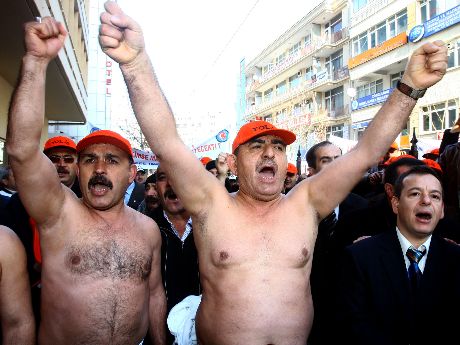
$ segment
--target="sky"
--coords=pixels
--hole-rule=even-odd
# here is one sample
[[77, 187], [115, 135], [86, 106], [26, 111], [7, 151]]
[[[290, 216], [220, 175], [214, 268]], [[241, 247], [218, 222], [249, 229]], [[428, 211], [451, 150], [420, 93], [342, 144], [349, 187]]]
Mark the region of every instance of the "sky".
[[161, 86], [175, 114], [181, 115], [189, 114], [193, 117], [201, 114], [220, 113], [231, 121], [235, 120], [240, 61], [244, 58], [249, 62], [305, 15], [319, 1], [293, 0], [280, 1], [270, 0], [241, 0], [223, 1], [207, 0], [185, 1], [170, 0], [166, 1], [148, 0], [117, 0], [122, 9], [142, 26], [147, 49]]

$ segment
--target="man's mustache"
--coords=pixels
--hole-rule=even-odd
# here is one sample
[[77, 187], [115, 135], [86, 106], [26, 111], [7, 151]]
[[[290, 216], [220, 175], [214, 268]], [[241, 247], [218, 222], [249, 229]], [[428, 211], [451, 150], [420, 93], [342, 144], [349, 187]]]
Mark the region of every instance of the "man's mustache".
[[167, 198], [172, 199], [176, 199], [177, 197], [177, 196], [173, 190], [171, 189], [167, 189], [164, 194], [164, 198], [167, 199]]
[[145, 197], [145, 202], [148, 203], [155, 203], [159, 202], [159, 201], [158, 197], [150, 195]]
[[57, 169], [58, 174], [69, 174], [69, 173], [68, 169], [64, 167], [58, 166]]
[[96, 185], [102, 185], [108, 187], [109, 189], [113, 189], [113, 185], [112, 183], [106, 176], [102, 175], [96, 175], [92, 177], [91, 177], [89, 181], [88, 182], [88, 188], [90, 188]]

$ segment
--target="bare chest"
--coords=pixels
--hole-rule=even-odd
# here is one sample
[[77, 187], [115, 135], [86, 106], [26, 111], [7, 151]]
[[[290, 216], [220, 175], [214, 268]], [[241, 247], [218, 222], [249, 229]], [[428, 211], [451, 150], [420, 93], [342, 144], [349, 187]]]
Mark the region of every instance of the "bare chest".
[[304, 267], [311, 258], [314, 244], [314, 222], [309, 223], [282, 213], [278, 213], [264, 217], [244, 216], [234, 217], [232, 222], [227, 222], [224, 226], [219, 228], [210, 235], [204, 249], [209, 253], [213, 264], [217, 266], [250, 265], [295, 268]]
[[124, 280], [134, 280], [140, 282], [147, 280], [151, 269], [152, 259], [152, 250], [148, 243], [139, 231], [134, 228], [101, 226], [96, 224], [86, 225], [84, 227], [69, 231], [62, 239], [58, 248], [58, 255], [51, 256], [50, 260], [53, 265], [57, 265], [65, 272], [79, 277], [104, 278]]

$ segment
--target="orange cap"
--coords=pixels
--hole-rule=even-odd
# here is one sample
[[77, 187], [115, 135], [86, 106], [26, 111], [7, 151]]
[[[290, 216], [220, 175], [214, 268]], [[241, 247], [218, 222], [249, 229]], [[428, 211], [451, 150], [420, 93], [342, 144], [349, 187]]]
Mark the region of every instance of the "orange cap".
[[253, 121], [247, 123], [241, 127], [232, 145], [232, 152], [234, 153], [237, 148], [241, 145], [254, 138], [259, 137], [265, 135], [273, 135], [281, 138], [286, 145], [293, 143], [296, 139], [296, 135], [292, 132], [287, 130], [277, 128], [269, 122], [263, 121]]
[[386, 161], [385, 160], [384, 166], [387, 166], [391, 164], [400, 159], [404, 158], [417, 159], [413, 156], [408, 154], [403, 154], [403, 155], [391, 157]]
[[44, 147], [43, 152], [45, 152], [51, 149], [59, 147], [66, 148], [76, 151], [76, 146], [75, 142], [71, 139], [67, 137], [63, 136], [58, 136], [50, 138], [46, 141]]
[[298, 171], [295, 165], [291, 163], [288, 163], [287, 169], [287, 173], [290, 173], [296, 175]]
[[212, 160], [210, 157], [204, 157], [200, 158], [201, 163], [202, 163], [205, 167], [207, 163]]
[[422, 162], [423, 162], [428, 166], [436, 170], [442, 174], [442, 169], [440, 165], [435, 161], [431, 159], [423, 159]]
[[394, 141], [390, 146], [390, 149], [398, 150], [399, 149], [399, 145]]
[[79, 141], [76, 148], [78, 154], [89, 146], [100, 143], [110, 144], [115, 146], [119, 148], [125, 152], [132, 158], [132, 149], [131, 145], [128, 140], [123, 137], [119, 134], [115, 132], [108, 130], [98, 130], [88, 135]]

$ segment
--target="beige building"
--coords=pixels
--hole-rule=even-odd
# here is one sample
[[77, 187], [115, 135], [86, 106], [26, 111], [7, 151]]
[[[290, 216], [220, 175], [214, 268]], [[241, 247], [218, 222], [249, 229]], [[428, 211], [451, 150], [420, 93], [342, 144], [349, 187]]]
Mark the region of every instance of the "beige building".
[[332, 134], [347, 138], [350, 125], [350, 114], [347, 93], [349, 75], [347, 63], [349, 57], [348, 2], [344, 0], [324, 0], [245, 66], [246, 86], [246, 109], [243, 121], [263, 119], [273, 123], [278, 127], [287, 128], [295, 132], [298, 138], [295, 144], [290, 146], [288, 153], [288, 161], [295, 162], [299, 146], [310, 146]]
[[[265, 49], [254, 59], [245, 66], [244, 77], [246, 81], [244, 121], [263, 119], [296, 132], [298, 139], [288, 153], [289, 160], [294, 163], [298, 147], [307, 148], [331, 135], [353, 140], [358, 140], [402, 75], [410, 55], [417, 47], [426, 42], [440, 39], [449, 43], [449, 64], [448, 73], [442, 81], [431, 89], [420, 99], [399, 139], [403, 148], [410, 148], [410, 138], [414, 130], [418, 138], [440, 139], [445, 128], [450, 128], [458, 117], [460, 90], [460, 0], [324, 0]], [[414, 39], [410, 38], [421, 31], [425, 32]]]
[[86, 122], [87, 103], [88, 25], [87, 21], [88, 13], [88, 0], [15, 0], [3, 2], [0, 14], [0, 43], [2, 47], [0, 55], [0, 164], [6, 159], [4, 149], [7, 124], [7, 116], [9, 101], [17, 80], [21, 59], [24, 53], [23, 40], [23, 24], [37, 17], [51, 16], [64, 23], [69, 33], [64, 49], [60, 52], [58, 57], [49, 65], [46, 86], [46, 95], [45, 124], [42, 129], [42, 145], [48, 136], [48, 122], [58, 121], [84, 123]]
[[[351, 57], [348, 63], [351, 87], [356, 90], [352, 102], [352, 120], [351, 139], [358, 139], [402, 75], [409, 57], [416, 48], [428, 41], [442, 40], [449, 44], [449, 61], [447, 74], [441, 82], [428, 90], [425, 96], [418, 101], [405, 130], [401, 133], [400, 142], [403, 148], [408, 148], [410, 138], [414, 130], [418, 138], [441, 139], [444, 129], [451, 127], [459, 114], [460, 76], [459, 64], [460, 56], [460, 0], [352, 0], [350, 4], [350, 45]], [[418, 25], [418, 30], [411, 30]]]

